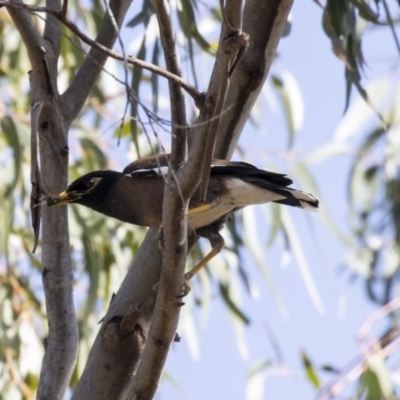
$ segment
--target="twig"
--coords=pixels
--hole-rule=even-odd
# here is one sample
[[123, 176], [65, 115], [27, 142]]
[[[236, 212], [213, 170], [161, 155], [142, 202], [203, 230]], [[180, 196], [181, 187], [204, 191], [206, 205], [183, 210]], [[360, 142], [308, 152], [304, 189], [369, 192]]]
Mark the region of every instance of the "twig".
[[[173, 167], [176, 168], [186, 161], [187, 151], [186, 128], [182, 128], [187, 126], [185, 104], [184, 97], [180, 87], [176, 83], [169, 81], [169, 85], [171, 112], [171, 118], [173, 126], [172, 135], [172, 145], [171, 162]], [[178, 51], [177, 50], [175, 33], [172, 26], [171, 17], [168, 3], [162, 0], [151, 0], [156, 13], [160, 30], [161, 43], [163, 47], [167, 70], [177, 76], [181, 77], [181, 70]]]
[[400, 297], [397, 297], [379, 309], [369, 314], [359, 329], [357, 333], [357, 337], [364, 353], [368, 353], [368, 351], [378, 345], [379, 347], [379, 341], [372, 335], [371, 331], [372, 325], [389, 314], [395, 310], [400, 308]]
[[43, 193], [42, 189], [39, 165], [38, 162], [38, 142], [37, 138], [39, 122], [39, 118], [43, 107], [43, 102], [33, 103], [31, 107], [31, 179], [31, 186], [32, 184], [30, 199], [30, 207], [32, 218], [32, 225], [34, 233], [34, 243], [32, 253], [35, 253], [38, 244], [41, 220], [41, 207], [36, 207]]

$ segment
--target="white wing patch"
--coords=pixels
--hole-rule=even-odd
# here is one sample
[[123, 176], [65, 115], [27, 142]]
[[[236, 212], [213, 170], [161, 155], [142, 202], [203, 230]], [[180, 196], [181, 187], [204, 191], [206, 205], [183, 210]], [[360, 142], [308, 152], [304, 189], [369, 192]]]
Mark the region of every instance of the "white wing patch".
[[261, 204], [279, 200], [284, 199], [285, 197], [268, 190], [259, 187], [252, 184], [246, 182], [240, 179], [230, 179], [232, 180], [227, 180], [225, 184], [231, 195], [232, 202], [234, 201], [237, 207], [244, 207], [248, 205], [255, 204]]
[[163, 177], [167, 176], [168, 172], [168, 166], [162, 166], [164, 167], [159, 167], [148, 169], [141, 169], [135, 170], [126, 175], [131, 176], [139, 176], [143, 177], [148, 176], [158, 176]]

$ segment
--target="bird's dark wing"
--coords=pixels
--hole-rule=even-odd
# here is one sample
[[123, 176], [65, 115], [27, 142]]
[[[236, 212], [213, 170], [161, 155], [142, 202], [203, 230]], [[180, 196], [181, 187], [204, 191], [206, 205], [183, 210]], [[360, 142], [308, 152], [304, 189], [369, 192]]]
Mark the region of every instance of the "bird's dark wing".
[[127, 175], [144, 177], [147, 176], [157, 176], [166, 175], [168, 171], [168, 167], [170, 156], [170, 154], [162, 154], [160, 155], [150, 156], [142, 158], [131, 163], [123, 169], [123, 174]]
[[[259, 169], [251, 164], [240, 162], [233, 162], [221, 160], [214, 160], [211, 170], [211, 178], [225, 177], [233, 179], [237, 179], [263, 189], [267, 192], [274, 193], [283, 197], [280, 199], [271, 201], [281, 204], [313, 210], [318, 208], [319, 202], [316, 197], [308, 193], [288, 187], [293, 182], [286, 175], [263, 170]], [[249, 204], [254, 204], [257, 202], [254, 198], [254, 203], [249, 199]]]
[[[233, 162], [222, 160], [214, 160], [211, 169], [211, 177], [219, 177], [229, 176], [229, 177], [242, 179], [248, 181], [244, 178], [256, 178], [263, 181], [271, 184], [285, 187], [292, 184], [292, 180], [287, 177], [286, 175], [278, 173], [262, 170], [250, 164], [243, 162]], [[254, 184], [254, 182], [250, 182]]]
[[[256, 177], [270, 183], [281, 186], [287, 186], [293, 182], [283, 174], [276, 173], [259, 169], [253, 165], [243, 162], [233, 162], [224, 160], [214, 159], [211, 168], [211, 177], [236, 177], [240, 178], [249, 177]], [[123, 174], [134, 176], [158, 176], [167, 174], [170, 154], [160, 154], [162, 155], [149, 156], [135, 161], [131, 163], [123, 169]]]

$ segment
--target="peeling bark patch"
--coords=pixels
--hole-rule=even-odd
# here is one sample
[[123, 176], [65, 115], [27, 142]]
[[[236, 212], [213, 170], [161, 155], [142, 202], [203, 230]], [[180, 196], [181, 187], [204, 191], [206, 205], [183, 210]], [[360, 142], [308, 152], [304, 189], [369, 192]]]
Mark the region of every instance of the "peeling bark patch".
[[145, 336], [144, 331], [141, 325], [139, 323], [135, 325], [134, 332], [134, 333], [141, 338], [143, 342], [146, 342], [146, 334]]
[[120, 324], [120, 327], [123, 334], [132, 333], [136, 331], [137, 327], [137, 326], [141, 326], [137, 323], [137, 316], [133, 316], [129, 315], [123, 318]]

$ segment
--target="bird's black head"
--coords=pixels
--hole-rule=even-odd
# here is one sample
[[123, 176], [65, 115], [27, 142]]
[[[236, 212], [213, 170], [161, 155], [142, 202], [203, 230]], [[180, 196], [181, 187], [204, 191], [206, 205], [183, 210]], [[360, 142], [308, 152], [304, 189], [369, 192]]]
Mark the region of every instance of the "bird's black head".
[[87, 205], [93, 201], [97, 202], [107, 196], [107, 195], [112, 188], [118, 181], [122, 174], [114, 171], [103, 170], [101, 171], [95, 171], [85, 175], [72, 182], [65, 191], [57, 195], [51, 195], [46, 202], [47, 206], [56, 206], [65, 205], [71, 203], [77, 203]]

